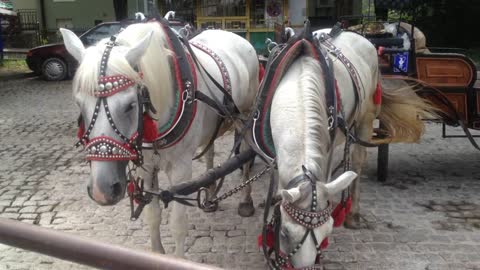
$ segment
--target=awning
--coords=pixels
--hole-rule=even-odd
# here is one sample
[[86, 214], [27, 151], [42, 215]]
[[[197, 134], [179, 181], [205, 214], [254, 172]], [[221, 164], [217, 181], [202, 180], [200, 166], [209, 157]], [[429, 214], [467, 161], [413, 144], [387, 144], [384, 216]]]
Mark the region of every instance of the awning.
[[17, 13], [13, 11], [7, 9], [1, 8], [0, 9], [0, 15], [13, 16], [17, 16]]

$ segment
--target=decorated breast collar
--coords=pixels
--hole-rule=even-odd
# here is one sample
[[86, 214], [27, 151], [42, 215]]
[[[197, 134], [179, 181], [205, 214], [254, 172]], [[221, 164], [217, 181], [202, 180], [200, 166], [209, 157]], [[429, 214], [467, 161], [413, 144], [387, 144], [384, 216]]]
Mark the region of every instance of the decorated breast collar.
[[[175, 33], [170, 28], [166, 23], [160, 22], [161, 26], [167, 35], [167, 43], [170, 50], [174, 52], [174, 56], [172, 60], [174, 81], [176, 90], [174, 94], [175, 105], [171, 109], [169, 120], [164, 125], [159, 128], [159, 132], [157, 138], [153, 143], [157, 149], [164, 149], [172, 146], [179, 142], [185, 135], [188, 131], [195, 117], [197, 105], [194, 101], [197, 87], [197, 81], [195, 69], [191, 57], [186, 51], [183, 44]], [[152, 142], [144, 142], [142, 146], [147, 148], [152, 146]]]

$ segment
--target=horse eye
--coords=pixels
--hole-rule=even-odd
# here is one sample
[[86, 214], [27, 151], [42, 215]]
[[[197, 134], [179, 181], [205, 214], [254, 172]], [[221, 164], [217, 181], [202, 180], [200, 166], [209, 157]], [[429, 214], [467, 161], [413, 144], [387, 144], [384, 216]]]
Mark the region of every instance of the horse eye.
[[135, 107], [136, 103], [134, 102], [132, 103], [130, 103], [127, 107], [124, 112], [127, 113], [133, 109]]

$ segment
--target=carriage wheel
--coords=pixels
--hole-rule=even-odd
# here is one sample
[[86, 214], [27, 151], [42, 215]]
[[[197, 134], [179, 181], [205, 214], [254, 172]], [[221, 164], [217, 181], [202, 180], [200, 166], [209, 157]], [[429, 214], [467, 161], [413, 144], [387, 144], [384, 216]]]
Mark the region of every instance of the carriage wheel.
[[388, 168], [389, 148], [389, 144], [382, 144], [378, 146], [377, 165], [377, 180], [381, 182], [385, 182], [388, 176]]

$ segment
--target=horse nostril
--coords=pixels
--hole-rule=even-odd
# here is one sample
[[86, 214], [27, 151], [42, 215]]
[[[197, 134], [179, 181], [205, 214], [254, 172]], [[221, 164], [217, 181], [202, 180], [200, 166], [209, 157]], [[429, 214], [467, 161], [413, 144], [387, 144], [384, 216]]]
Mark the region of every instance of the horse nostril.
[[120, 183], [116, 183], [112, 186], [113, 190], [113, 196], [114, 198], [120, 196], [122, 192], [122, 187]]

